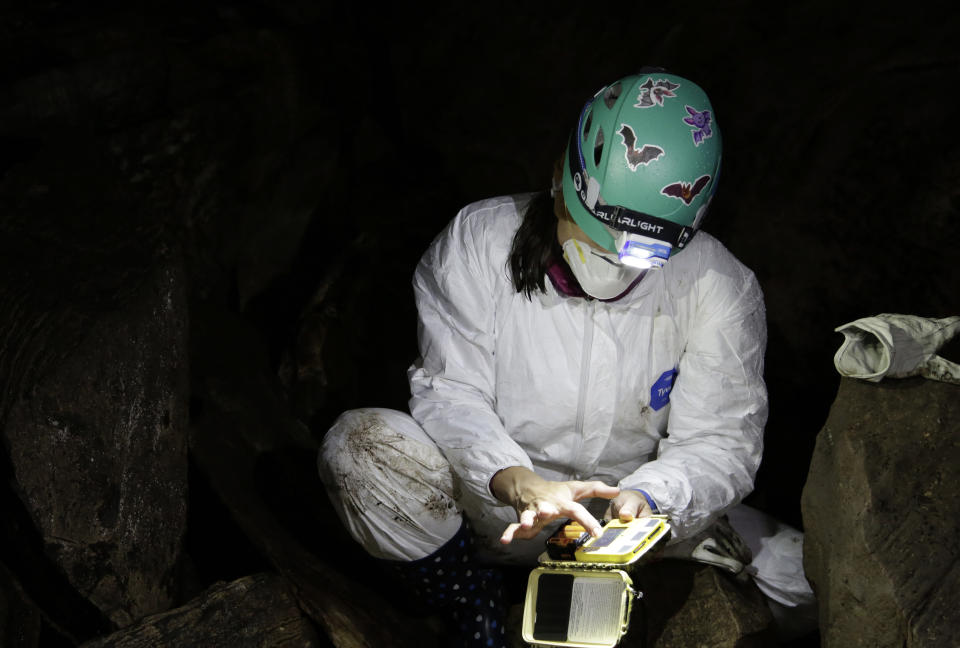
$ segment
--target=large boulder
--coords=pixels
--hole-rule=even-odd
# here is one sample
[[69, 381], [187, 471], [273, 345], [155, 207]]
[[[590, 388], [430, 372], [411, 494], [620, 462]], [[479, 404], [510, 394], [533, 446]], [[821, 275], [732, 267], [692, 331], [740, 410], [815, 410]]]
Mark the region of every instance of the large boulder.
[[921, 648], [953, 645], [960, 631], [960, 615], [955, 604], [960, 597], [960, 494], [955, 487], [960, 479], [960, 444], [956, 441], [960, 422], [960, 386], [914, 378], [873, 383], [844, 378], [827, 421], [819, 435], [801, 503], [805, 526], [805, 571], [819, 598], [822, 642], [826, 648], [880, 647]]
[[[186, 355], [186, 295], [179, 257], [136, 245], [143, 261], [133, 269], [115, 266], [107, 254], [96, 271], [73, 277], [72, 292], [66, 291], [69, 279], [55, 270], [51, 282], [63, 281], [56, 302], [45, 304], [31, 295], [31, 284], [0, 284], [0, 297], [6, 297], [0, 334], [11, 333], [8, 350], [16, 361], [3, 366], [1, 438], [8, 453], [13, 487], [36, 530], [44, 553], [65, 574], [69, 584], [116, 625], [122, 626], [139, 617], [169, 608], [177, 594], [176, 571], [186, 526], [188, 377]], [[87, 248], [62, 246], [66, 269], [86, 267]], [[25, 557], [7, 556], [15, 572]], [[21, 582], [37, 579], [38, 573], [17, 574]]]

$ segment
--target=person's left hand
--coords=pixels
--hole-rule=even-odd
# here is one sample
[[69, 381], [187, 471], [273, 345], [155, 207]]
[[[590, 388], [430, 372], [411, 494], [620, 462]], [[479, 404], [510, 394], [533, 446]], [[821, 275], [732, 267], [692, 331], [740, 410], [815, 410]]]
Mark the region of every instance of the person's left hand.
[[622, 521], [626, 522], [636, 518], [653, 516], [653, 511], [643, 494], [635, 490], [621, 490], [618, 496], [612, 499], [610, 504], [605, 514], [605, 518], [609, 520], [616, 517]]

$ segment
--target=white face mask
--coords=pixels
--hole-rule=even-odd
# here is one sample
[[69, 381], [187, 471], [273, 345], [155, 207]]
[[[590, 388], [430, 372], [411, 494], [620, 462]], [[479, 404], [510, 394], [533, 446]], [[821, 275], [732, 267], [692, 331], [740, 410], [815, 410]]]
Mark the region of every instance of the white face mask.
[[600, 252], [584, 242], [571, 238], [563, 243], [562, 248], [567, 264], [585, 292], [596, 299], [611, 299], [624, 293], [636, 279], [646, 271], [621, 264], [617, 254], [610, 252]]

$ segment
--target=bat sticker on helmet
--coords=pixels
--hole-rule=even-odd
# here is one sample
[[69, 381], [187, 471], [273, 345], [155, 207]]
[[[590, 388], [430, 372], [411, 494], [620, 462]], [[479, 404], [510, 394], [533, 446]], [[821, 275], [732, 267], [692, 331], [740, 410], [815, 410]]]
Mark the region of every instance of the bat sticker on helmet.
[[622, 137], [622, 142], [626, 148], [625, 155], [626, 160], [631, 171], [636, 171], [639, 165], [646, 165], [660, 157], [664, 152], [662, 148], [649, 144], [644, 144], [640, 149], [636, 148], [636, 134], [630, 126], [624, 123], [617, 133]]
[[677, 96], [672, 92], [681, 86], [666, 79], [659, 79], [655, 82], [652, 78], [648, 78], [645, 82], [639, 86], [641, 92], [638, 96], [638, 100], [634, 107], [641, 108], [647, 108], [664, 105], [664, 99]]
[[710, 110], [698, 111], [687, 104], [685, 108], [689, 116], [683, 118], [683, 121], [694, 128], [691, 132], [695, 146], [699, 146], [705, 139], [712, 137], [711, 120]]
[[693, 200], [703, 189], [709, 183], [711, 175], [703, 175], [691, 184], [684, 182], [676, 182], [666, 186], [661, 189], [662, 194], [680, 199], [687, 205], [690, 205]]

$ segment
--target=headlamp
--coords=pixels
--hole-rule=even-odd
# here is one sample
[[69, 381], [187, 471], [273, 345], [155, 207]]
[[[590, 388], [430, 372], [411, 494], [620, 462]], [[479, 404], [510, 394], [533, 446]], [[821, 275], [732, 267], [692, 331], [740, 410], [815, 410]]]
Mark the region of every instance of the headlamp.
[[615, 238], [618, 256], [621, 263], [628, 266], [644, 269], [651, 268], [661, 268], [669, 258], [673, 245], [664, 241], [633, 233], [623, 231], [617, 233]]

